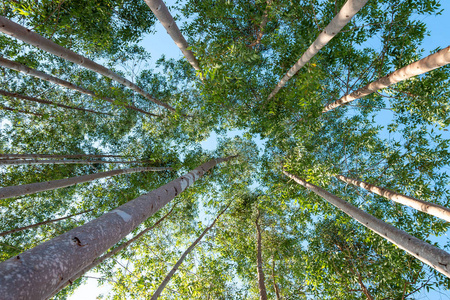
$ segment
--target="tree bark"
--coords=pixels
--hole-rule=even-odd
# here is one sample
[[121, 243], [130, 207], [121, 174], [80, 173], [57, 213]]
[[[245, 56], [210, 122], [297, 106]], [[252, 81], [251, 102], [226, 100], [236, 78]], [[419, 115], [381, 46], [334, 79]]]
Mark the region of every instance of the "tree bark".
[[283, 170], [284, 174], [295, 181], [323, 198], [363, 225], [407, 252], [418, 259], [445, 275], [450, 278], [450, 254], [423, 241], [391, 225], [386, 223], [359, 209], [347, 202], [319, 187], [309, 183], [302, 179]]
[[274, 256], [272, 256], [272, 274], [273, 284], [277, 300], [281, 300], [281, 297], [278, 285], [277, 285], [275, 277], [275, 263]]
[[231, 203], [231, 201], [217, 216], [214, 220], [211, 225], [206, 228], [202, 233], [189, 247], [182, 255], [180, 258], [169, 272], [153, 294], [150, 300], [156, 300], [160, 295], [172, 277], [179, 267], [183, 262], [186, 257], [195, 247], [201, 240], [206, 233], [212, 228], [223, 213], [227, 210]]
[[32, 159], [26, 160], [20, 159], [2, 160], [4, 159], [0, 160], [0, 166], [3, 165], [14, 165], [37, 164], [107, 164], [120, 163], [124, 164], [129, 163], [146, 163], [151, 161], [113, 161], [91, 160], [46, 160]]
[[338, 100], [325, 106], [322, 112], [323, 113], [327, 112], [340, 106], [373, 93], [394, 84], [407, 79], [430, 71], [450, 63], [450, 46], [449, 46], [435, 53], [391, 73], [353, 92], [342, 97]]
[[264, 34], [264, 30], [266, 25], [267, 25], [268, 19], [268, 9], [271, 4], [272, 0], [267, 0], [266, 3], [266, 7], [263, 13], [262, 19], [259, 28], [259, 32], [258, 32], [256, 40], [249, 45], [248, 44], [248, 48], [252, 48], [259, 44], [260, 44], [261, 41]]
[[[94, 92], [66, 81], [47, 74], [43, 72], [33, 69], [19, 63], [0, 57], [0, 66], [8, 68], [40, 79], [46, 81], [71, 89], [90, 96], [104, 100], [115, 105], [116, 105], [114, 100], [106, 97], [99, 96]], [[150, 113], [131, 105], [124, 104], [123, 106], [130, 109], [152, 116], [159, 117], [161, 116], [154, 114]], [[0, 16], [0, 27], [1, 25], [1, 20], [2, 16]]]
[[41, 114], [28, 111], [24, 110], [16, 109], [6, 106], [0, 104], [0, 108], [4, 110], [12, 111], [13, 112], [18, 112], [26, 114], [30, 114], [35, 116], [42, 117], [43, 115]]
[[70, 284], [71, 284], [76, 280], [81, 277], [90, 270], [98, 265], [107, 259], [115, 255], [123, 250], [140, 238], [149, 231], [153, 229], [161, 223], [165, 219], [170, 215], [178, 203], [175, 203], [169, 212], [166, 214], [155, 223], [152, 226], [148, 227], [136, 235], [136, 236], [105, 254], [97, 258], [90, 264], [76, 274], [70, 279], [60, 285], [57, 289], [49, 298], [53, 297], [55, 295], [64, 288]]
[[287, 72], [274, 89], [269, 96], [267, 100], [270, 100], [287, 82], [291, 78], [314, 56], [343, 28], [362, 7], [366, 4], [368, 0], [348, 0], [344, 5], [336, 16], [332, 20], [323, 31], [306, 51], [293, 67]]
[[24, 42], [34, 46], [40, 49], [77, 64], [84, 67], [124, 85], [156, 104], [172, 111], [176, 110], [167, 104], [156, 99], [132, 82], [109, 69], [103, 66], [98, 64], [91, 60], [76, 53], [57, 44], [50, 40], [45, 38], [34, 32], [0, 15], [0, 31], [6, 34], [14, 37]]
[[55, 105], [55, 106], [63, 108], [76, 110], [98, 114], [109, 115], [108, 113], [98, 112], [93, 110], [87, 109], [71, 106], [55, 103], [51, 101], [36, 98], [23, 95], [16, 93], [11, 93], [0, 89], [0, 95], [17, 98], [29, 101], [38, 102], [38, 103]]
[[209, 170], [219, 163], [230, 160], [235, 157], [214, 159], [200, 166], [192, 171], [153, 191], [128, 202], [117, 208], [82, 226], [76, 228], [5, 261], [0, 264], [0, 294], [5, 299], [44, 299], [52, 294], [67, 278], [71, 278], [109, 248], [126, 236], [140, 224], [155, 213]]
[[255, 221], [255, 223], [257, 231], [257, 266], [258, 280], [258, 284], [260, 295], [260, 300], [267, 300], [267, 295], [265, 283], [265, 279], [263, 270], [262, 265], [263, 264], [262, 259], [262, 246], [261, 229], [259, 224], [258, 221], [260, 217], [260, 212], [258, 209], [258, 215]]
[[144, 0], [149, 7], [160, 22], [166, 30], [185, 57], [191, 65], [196, 71], [201, 71], [198, 60], [195, 57], [192, 51], [187, 49], [189, 47], [187, 42], [182, 34], [173, 18], [165, 4], [162, 0]]
[[21, 231], [32, 228], [47, 224], [56, 222], [62, 220], [66, 219], [82, 214], [83, 214], [94, 210], [92, 209], [90, 209], [82, 212], [64, 217], [50, 220], [45, 221], [22, 227], [13, 229], [11, 230], [0, 232], [0, 236], [4, 236], [9, 234]]
[[97, 179], [102, 178], [123, 174], [127, 174], [139, 172], [173, 170], [172, 168], [158, 167], [141, 167], [139, 168], [131, 168], [127, 169], [115, 170], [80, 176], [57, 180], [42, 182], [0, 188], [0, 199], [2, 199], [20, 196], [32, 194], [39, 192], [51, 190], [75, 185], [81, 183], [92, 181]]
[[362, 188], [396, 202], [410, 207], [425, 213], [435, 216], [444, 220], [450, 223], [450, 209], [440, 205], [428, 202], [411, 197], [383, 188], [361, 181], [343, 176], [342, 175], [338, 175], [335, 177], [345, 182]]
[[113, 155], [81, 154], [62, 155], [54, 154], [14, 154], [0, 153], [0, 158], [10, 158], [8, 159], [15, 158], [81, 158], [85, 157], [100, 158], [108, 157], [117, 158], [123, 158], [124, 156], [117, 155]]

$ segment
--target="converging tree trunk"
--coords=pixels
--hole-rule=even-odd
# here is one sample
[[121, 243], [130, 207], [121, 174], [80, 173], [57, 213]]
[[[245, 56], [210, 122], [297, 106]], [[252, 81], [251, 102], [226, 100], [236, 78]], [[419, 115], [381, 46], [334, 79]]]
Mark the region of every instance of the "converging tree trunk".
[[[47, 74], [43, 72], [33, 69], [19, 63], [0, 57], [0, 66], [8, 68], [43, 80], [71, 89], [90, 96], [104, 100], [115, 105], [116, 101], [112, 99], [105, 97], [99, 96], [94, 92], [66, 81]], [[158, 115], [150, 113], [131, 105], [124, 104], [123, 106], [130, 109], [152, 116], [160, 117]], [[0, 15], [0, 19], [2, 18]]]
[[262, 38], [264, 34], [264, 30], [266, 25], [267, 25], [268, 19], [268, 9], [272, 2], [272, 0], [267, 0], [266, 3], [266, 7], [263, 13], [263, 14], [259, 28], [259, 29], [256, 40], [250, 44], [249, 43], [248, 48], [252, 48], [261, 43]]
[[449, 46], [435, 53], [391, 73], [349, 94], [342, 97], [338, 100], [325, 106], [322, 112], [323, 113], [327, 112], [340, 106], [373, 93], [379, 90], [399, 82], [418, 75], [426, 73], [437, 68], [441, 67], [450, 63], [450, 46]]
[[192, 51], [188, 49], [189, 45], [180, 31], [177, 25], [169, 11], [164, 2], [160, 0], [144, 0], [149, 7], [171, 37], [175, 43], [182, 52], [185, 57], [195, 70], [201, 71], [198, 61], [195, 57]]
[[323, 31], [306, 51], [293, 67], [287, 72], [274, 89], [269, 96], [267, 100], [269, 100], [278, 93], [279, 90], [314, 56], [345, 26], [362, 7], [366, 4], [368, 0], [348, 0], [344, 5], [336, 16], [332, 20]]
[[281, 296], [279, 288], [277, 282], [276, 284], [275, 271], [275, 260], [273, 255], [272, 258], [272, 276], [274, 289], [276, 296], [277, 300], [281, 300]]
[[256, 220], [255, 219], [255, 224], [257, 231], [257, 268], [258, 280], [258, 284], [260, 295], [260, 300], [267, 300], [267, 293], [265, 283], [265, 278], [262, 266], [263, 265], [262, 260], [262, 245], [261, 230], [260, 226], [258, 222], [260, 218], [260, 212], [258, 209], [258, 214]]
[[32, 112], [25, 110], [16, 109], [3, 105], [0, 104], [0, 108], [4, 110], [15, 112], [19, 112], [21, 113], [28, 114], [40, 117], [44, 116], [43, 115], [38, 113]]
[[61, 290], [82, 276], [87, 272], [101, 263], [107, 259], [115, 255], [125, 249], [148, 232], [153, 229], [157, 226], [165, 219], [170, 215], [178, 203], [177, 201], [172, 207], [168, 213], [166, 214], [151, 226], [143, 230], [134, 237], [107, 253], [97, 258], [90, 264], [76, 274], [70, 279], [69, 279], [58, 287], [56, 291], [48, 298], [50, 298], [57, 294]]
[[90, 264], [100, 255], [127, 235], [140, 224], [155, 213], [209, 170], [219, 163], [227, 161], [235, 157], [213, 159], [190, 172], [151, 192], [126, 203], [119, 207], [82, 226], [78, 227], [5, 261], [0, 264], [0, 295], [6, 299], [44, 299], [54, 293], [61, 283], [73, 276]]
[[0, 158], [9, 158], [7, 159], [16, 158], [68, 158], [84, 158], [82, 157], [101, 158], [108, 157], [115, 158], [122, 158], [125, 156], [117, 155], [112, 155], [90, 154], [73, 154], [69, 155], [47, 154], [28, 154], [0, 153]]
[[345, 182], [365, 189], [369, 191], [396, 202], [410, 207], [423, 212], [437, 217], [450, 222], [450, 209], [440, 205], [428, 202], [411, 197], [383, 188], [361, 181], [343, 176], [344, 175], [338, 175], [335, 177]]
[[151, 300], [156, 300], [160, 295], [174, 274], [178, 269], [183, 262], [186, 257], [195, 247], [201, 240], [206, 233], [212, 228], [213, 228], [217, 221], [223, 213], [227, 210], [231, 203], [231, 201], [217, 216], [214, 220], [211, 225], [206, 228], [202, 233], [189, 247], [182, 255], [180, 258], [166, 276], [154, 293], [151, 298]]
[[0, 160], [0, 165], [14, 165], [37, 164], [108, 164], [119, 163], [123, 164], [132, 163], [147, 163], [151, 161], [114, 161], [92, 160], [50, 160], [28, 159], [29, 160], [21, 159], [14, 159], [12, 160]]
[[91, 60], [63, 47], [16, 23], [0, 15], [0, 31], [6, 34], [14, 37], [24, 42], [62, 58], [84, 67], [126, 86], [154, 103], [172, 111], [176, 110], [167, 104], [156, 99], [132, 82], [109, 69], [103, 66], [98, 64]]
[[97, 114], [102, 114], [104, 115], [108, 113], [98, 112], [93, 110], [87, 109], [72, 106], [62, 105], [64, 104], [55, 103], [51, 101], [40, 99], [23, 95], [16, 93], [11, 93], [0, 89], [0, 95], [16, 98], [24, 100], [31, 101], [44, 104], [48, 104], [67, 109], [79, 110], [80, 111], [89, 112]]
[[3, 236], [17, 232], [29, 229], [43, 225], [47, 224], [52, 223], [66, 219], [79, 215], [92, 211], [94, 210], [92, 209], [90, 209], [82, 212], [64, 217], [50, 220], [45, 221], [22, 227], [13, 229], [11, 230], [0, 232], [0, 236]]
[[44, 191], [52, 190], [56, 189], [75, 185], [81, 183], [92, 181], [100, 178], [104, 178], [118, 175], [123, 174], [127, 174], [139, 172], [156, 171], [173, 170], [173, 168], [163, 167], [142, 167], [138, 168], [134, 168], [109, 171], [93, 174], [80, 176], [57, 180], [42, 182], [0, 188], [0, 199], [8, 198], [26, 195]]
[[298, 183], [322, 197], [330, 203], [335, 206], [354, 219], [377, 234], [393, 243], [397, 246], [438, 271], [450, 278], [450, 254], [427, 243], [391, 225], [386, 223], [359, 209], [347, 202], [319, 187], [309, 183], [302, 179], [283, 170], [284, 174]]

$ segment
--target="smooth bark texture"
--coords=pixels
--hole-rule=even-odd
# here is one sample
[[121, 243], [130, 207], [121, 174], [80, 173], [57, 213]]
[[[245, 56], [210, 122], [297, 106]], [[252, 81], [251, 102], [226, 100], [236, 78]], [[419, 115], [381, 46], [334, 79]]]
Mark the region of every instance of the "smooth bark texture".
[[0, 95], [17, 98], [19, 99], [36, 102], [44, 104], [48, 104], [67, 109], [80, 110], [78, 111], [89, 112], [98, 114], [102, 114], [104, 115], [108, 113], [106, 113], [98, 112], [93, 110], [87, 109], [71, 106], [55, 103], [51, 101], [36, 98], [23, 95], [16, 93], [11, 93], [4, 90], [0, 90]]
[[407, 79], [430, 71], [450, 63], [450, 46], [449, 46], [425, 58], [406, 66], [387, 75], [353, 92], [342, 97], [338, 100], [325, 106], [322, 112], [323, 113], [327, 112], [340, 106], [373, 93], [394, 84]]
[[75, 154], [69, 155], [47, 154], [17, 154], [11, 153], [13, 154], [5, 153], [0, 153], [0, 158], [9, 158], [7, 159], [16, 158], [78, 158], [89, 157], [98, 158], [109, 157], [118, 158], [118, 157], [122, 158], [125, 156], [115, 155], [108, 155], [86, 154]]
[[370, 184], [365, 182], [350, 178], [340, 175], [338, 175], [335, 177], [345, 182], [365, 189], [369, 191], [396, 202], [410, 207], [428, 214], [435, 216], [444, 220], [450, 223], [450, 209], [440, 205], [428, 202], [404, 195], [393, 191]]
[[192, 171], [153, 191], [128, 202], [117, 208], [82, 226], [76, 228], [5, 261], [0, 264], [0, 295], [5, 299], [44, 299], [55, 292], [62, 282], [73, 276], [90, 264], [99, 256], [126, 236], [140, 224], [155, 213], [209, 170], [219, 163], [230, 160], [235, 157], [229, 157], [221, 159], [214, 159], [200, 166]]
[[427, 243], [391, 225], [386, 223], [359, 209], [347, 202], [319, 187], [309, 183], [302, 179], [283, 170], [284, 174], [295, 181], [323, 198], [363, 225], [407, 252], [415, 257], [450, 278], [450, 254]]
[[[75, 185], [81, 183], [92, 181], [97, 179], [102, 178], [123, 174], [127, 174], [139, 172], [173, 170], [172, 168], [160, 167], [142, 167], [138, 168], [134, 168], [109, 171], [93, 174], [80, 176], [57, 180], [42, 182], [21, 185], [15, 186], [11, 186], [0, 188], [0, 199], [8, 198], [32, 194], [39, 192], [51, 190]], [[1, 159], [0, 162], [1, 165]]]
[[90, 209], [82, 212], [64, 217], [50, 220], [45, 221], [22, 227], [13, 229], [11, 230], [0, 232], [0, 236], [4, 236], [9, 234], [21, 231], [32, 228], [47, 224], [56, 222], [62, 220], [66, 219], [82, 214], [83, 214], [94, 210], [92, 209]]
[[336, 16], [332, 20], [323, 31], [306, 51], [293, 67], [288, 71], [280, 81], [275, 88], [271, 93], [268, 98], [269, 101], [287, 82], [291, 78], [314, 56], [343, 28], [362, 7], [366, 4], [368, 0], [348, 0], [344, 5]]
[[36, 164], [102, 164], [123, 163], [123, 164], [130, 163], [146, 163], [150, 161], [113, 161], [91, 160], [47, 160], [31, 159], [27, 160], [19, 159], [13, 159], [11, 160], [0, 160], [0, 165], [13, 165]]
[[201, 71], [199, 64], [192, 51], [187, 49], [189, 47], [187, 42], [178, 27], [168, 9], [163, 1], [159, 0], [145, 0], [145, 2], [149, 7], [171, 37], [193, 68], [198, 71]]
[[[64, 80], [55, 77], [47, 74], [43, 72], [33, 69], [19, 63], [0, 57], [0, 66], [8, 68], [31, 76], [68, 88], [90, 96], [104, 100], [113, 104], [117, 103], [112, 99], [105, 97], [99, 96], [94, 92], [76, 85]], [[124, 104], [123, 106], [130, 109], [152, 116], [160, 117], [158, 115], [150, 113], [131, 105]], [[0, 19], [2, 18], [0, 15]]]
[[166, 108], [172, 111], [176, 110], [167, 104], [156, 99], [132, 82], [109, 69], [91, 60], [76, 53], [57, 44], [50, 40], [45, 38], [34, 32], [0, 15], [0, 31], [6, 34], [14, 37], [24, 42], [62, 58], [84, 67], [124, 85], [156, 104]]
[[173, 205], [170, 211], [161, 218], [155, 223], [151, 226], [146, 228], [134, 237], [126, 242], [115, 248], [109, 252], [97, 258], [90, 264], [64, 283], [60, 285], [57, 289], [49, 298], [50, 298], [57, 294], [61, 290], [82, 276], [91, 269], [95, 267], [107, 259], [115, 255], [123, 250], [140, 238], [149, 231], [153, 229], [161, 223], [165, 219], [170, 215], [178, 203]]
[[260, 217], [260, 211], [258, 211], [258, 215], [255, 221], [255, 225], [257, 230], [257, 267], [258, 281], [258, 285], [260, 296], [260, 300], [267, 300], [267, 293], [265, 283], [265, 278], [262, 266], [262, 245], [261, 230], [260, 226], [258, 222]]
[[186, 257], [195, 247], [201, 240], [206, 233], [212, 228], [220, 217], [228, 208], [231, 203], [231, 201], [226, 207], [226, 208], [221, 211], [214, 220], [211, 225], [206, 228], [202, 233], [190, 246], [182, 255], [180, 258], [166, 276], [162, 282], [152, 296], [150, 300], [156, 300], [160, 295], [174, 274], [178, 269], [179, 267], [183, 262]]

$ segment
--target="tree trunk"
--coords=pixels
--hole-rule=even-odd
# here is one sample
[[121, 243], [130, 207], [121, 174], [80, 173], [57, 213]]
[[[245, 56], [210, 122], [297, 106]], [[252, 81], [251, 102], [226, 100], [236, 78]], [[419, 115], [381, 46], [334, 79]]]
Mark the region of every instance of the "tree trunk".
[[323, 198], [363, 225], [394, 244], [448, 277], [450, 277], [450, 254], [427, 243], [391, 225], [386, 223], [359, 209], [347, 202], [321, 188], [307, 182], [302, 179], [283, 170], [284, 174], [295, 181]]
[[214, 159], [200, 166], [192, 171], [153, 191], [128, 202], [117, 208], [82, 226], [78, 227], [5, 261], [0, 264], [0, 295], [6, 299], [44, 299], [52, 294], [60, 285], [64, 281], [72, 277], [88, 265], [96, 258], [127, 235], [140, 224], [155, 213], [209, 170], [219, 163], [230, 160], [235, 157], [228, 157], [221, 159]]
[[76, 274], [70, 279], [60, 285], [57, 289], [49, 298], [53, 297], [55, 295], [64, 288], [82, 276], [87, 272], [101, 263], [107, 259], [115, 255], [123, 250], [140, 238], [149, 231], [153, 229], [161, 223], [165, 219], [170, 215], [178, 203], [175, 203], [169, 212], [166, 214], [155, 223], [152, 226], [148, 227], [136, 235], [136, 236], [105, 254], [97, 258], [90, 264]]
[[340, 106], [347, 103], [363, 97], [394, 84], [407, 79], [430, 71], [450, 63], [450, 46], [449, 46], [435, 53], [391, 73], [353, 92], [342, 97], [338, 100], [325, 106], [322, 112], [323, 113], [327, 112]]
[[21, 231], [32, 228], [47, 224], [56, 222], [62, 220], [66, 219], [82, 214], [92, 211], [94, 210], [92, 209], [91, 209], [79, 213], [64, 217], [46, 221], [41, 222], [26, 226], [6, 231], [0, 232], [0, 236], [4, 236], [9, 234]]
[[139, 172], [173, 170], [172, 168], [158, 167], [141, 167], [139, 168], [135, 168], [116, 170], [87, 175], [80, 176], [57, 180], [42, 182], [0, 188], [0, 199], [2, 199], [20, 196], [32, 194], [39, 192], [51, 190], [75, 185], [81, 183], [92, 181], [97, 179], [102, 178], [123, 174], [127, 174]]
[[11, 93], [0, 89], [0, 95], [17, 98], [29, 101], [38, 102], [38, 103], [55, 105], [55, 106], [63, 108], [76, 110], [98, 114], [109, 115], [108, 113], [104, 113], [95, 111], [93, 110], [70, 106], [65, 105], [56, 103], [46, 100], [40, 99], [19, 94], [15, 93]]
[[35, 116], [42, 117], [43, 115], [41, 114], [28, 111], [24, 110], [16, 109], [6, 106], [0, 104], [0, 108], [4, 110], [12, 111], [13, 112], [18, 112], [26, 114], [30, 114]]
[[124, 164], [129, 163], [147, 163], [151, 161], [113, 161], [91, 160], [47, 160], [31, 159], [27, 160], [19, 159], [14, 159], [10, 160], [2, 159], [4, 160], [0, 160], [0, 166], [3, 165], [14, 165], [37, 164], [107, 164], [120, 163]]
[[195, 70], [201, 71], [199, 64], [192, 51], [187, 49], [189, 47], [187, 42], [182, 34], [165, 4], [162, 0], [144, 0], [149, 7], [160, 22], [166, 30], [185, 57]]
[[265, 281], [264, 274], [262, 266], [263, 262], [262, 261], [262, 248], [261, 229], [259, 224], [258, 221], [260, 217], [260, 212], [258, 209], [258, 215], [255, 221], [255, 223], [257, 231], [257, 266], [258, 280], [258, 284], [260, 295], [260, 300], [267, 300], [267, 294], [265, 285]]
[[274, 89], [269, 96], [267, 100], [270, 100], [287, 82], [291, 78], [314, 56], [343, 28], [362, 7], [366, 4], [368, 0], [348, 0], [344, 5], [336, 16], [332, 20], [323, 31], [306, 51], [293, 67], [288, 71]]
[[6, 158], [10, 159], [15, 158], [81, 158], [85, 157], [98, 158], [110, 157], [115, 158], [122, 158], [125, 156], [115, 155], [107, 155], [85, 154], [75, 154], [69, 155], [47, 154], [12, 154], [0, 153], [0, 158]]
[[338, 175], [335, 177], [347, 183], [355, 185], [374, 193], [396, 202], [410, 207], [428, 214], [435, 216], [444, 220], [450, 223], [450, 209], [440, 205], [428, 202], [404, 195], [398, 193], [387, 189], [383, 188], [361, 181], [354, 179], [349, 178], [341, 175]]
[[223, 213], [227, 210], [231, 203], [231, 201], [217, 216], [214, 220], [211, 225], [206, 228], [202, 233], [189, 247], [182, 255], [180, 258], [169, 272], [156, 290], [152, 296], [150, 300], [156, 300], [160, 295], [172, 277], [179, 267], [183, 262], [186, 257], [195, 247], [201, 240], [206, 233], [212, 228]]
[[[114, 100], [106, 97], [99, 96], [94, 92], [73, 84], [69, 82], [52, 76], [45, 73], [28, 67], [19, 63], [0, 57], [0, 66], [4, 67], [44, 80], [79, 92], [93, 97], [101, 99], [116, 105]], [[124, 104], [123, 106], [130, 109], [152, 116], [159, 117], [161, 116], [154, 114], [150, 113], [131, 105]], [[2, 18], [0, 15], [0, 19]]]
[[164, 107], [172, 111], [176, 110], [167, 104], [156, 99], [132, 82], [109, 69], [96, 63], [95, 62], [72, 51], [63, 47], [16, 23], [0, 15], [0, 31], [6, 34], [14, 37], [24, 42], [34, 46], [40, 49], [77, 64], [109, 78], [126, 86], [156, 104]]
[[273, 284], [277, 300], [281, 300], [281, 297], [278, 285], [277, 285], [275, 277], [275, 263], [274, 256], [272, 256], [272, 274]]

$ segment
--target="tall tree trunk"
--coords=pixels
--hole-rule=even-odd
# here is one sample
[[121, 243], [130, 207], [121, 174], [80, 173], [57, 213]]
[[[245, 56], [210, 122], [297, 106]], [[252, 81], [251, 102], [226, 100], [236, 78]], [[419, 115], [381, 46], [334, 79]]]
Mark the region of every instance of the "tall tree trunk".
[[77, 110], [81, 111], [94, 113], [97, 114], [110, 115], [110, 114], [82, 108], [55, 103], [51, 101], [36, 98], [23, 95], [16, 93], [11, 93], [0, 89], [0, 95], [17, 98], [29, 101], [38, 102], [38, 103], [55, 105], [55, 106], [63, 108]]
[[206, 228], [202, 233], [189, 247], [182, 255], [173, 267], [169, 272], [153, 294], [150, 300], [156, 300], [160, 295], [174, 274], [183, 262], [186, 257], [195, 247], [201, 240], [206, 233], [212, 228], [223, 213], [227, 210], [231, 203], [231, 201], [217, 216], [214, 220], [211, 225]]
[[345, 182], [362, 188], [396, 202], [410, 207], [423, 212], [437, 217], [450, 222], [450, 209], [440, 205], [428, 202], [411, 197], [383, 188], [361, 181], [340, 175], [335, 176], [341, 180]]
[[16, 38], [24, 42], [50, 53], [96, 72], [126, 86], [154, 103], [172, 111], [176, 110], [167, 104], [156, 99], [132, 82], [109, 69], [103, 66], [98, 64], [91, 60], [63, 47], [16, 23], [0, 15], [0, 31]]
[[291, 78], [314, 56], [343, 28], [362, 7], [366, 4], [368, 0], [348, 0], [344, 5], [336, 16], [332, 20], [323, 31], [306, 51], [293, 67], [287, 72], [274, 89], [269, 96], [267, 100], [270, 100], [287, 82]]
[[88, 265], [96, 258], [127, 235], [139, 225], [191, 185], [205, 173], [219, 163], [230, 160], [235, 157], [214, 159], [200, 166], [192, 171], [153, 191], [128, 202], [117, 208], [82, 226], [78, 227], [5, 261], [0, 264], [0, 295], [6, 299], [44, 299], [52, 294], [62, 282], [72, 277]]
[[153, 229], [161, 223], [165, 219], [170, 215], [176, 206], [180, 202], [176, 202], [172, 207], [168, 213], [166, 214], [155, 223], [151, 226], [143, 230], [134, 237], [126, 242], [115, 248], [109, 252], [97, 258], [90, 264], [76, 274], [70, 279], [60, 285], [57, 289], [49, 298], [50, 298], [57, 294], [61, 290], [82, 276], [87, 272], [101, 263], [107, 259], [115, 255], [123, 250], [140, 238], [149, 231]]
[[258, 209], [258, 214], [255, 223], [257, 231], [257, 266], [258, 280], [258, 284], [260, 295], [260, 300], [267, 300], [267, 294], [266, 290], [264, 274], [262, 266], [263, 265], [262, 258], [262, 245], [261, 230], [260, 226], [258, 222], [260, 218], [260, 212]]
[[75, 185], [81, 183], [92, 181], [97, 179], [102, 178], [123, 174], [127, 174], [139, 172], [173, 170], [173, 168], [159, 167], [142, 167], [138, 168], [134, 168], [109, 171], [93, 174], [80, 176], [57, 180], [42, 182], [21, 185], [15, 186], [11, 186], [0, 188], [0, 199], [8, 198], [32, 194], [39, 192], [51, 190]]
[[275, 263], [274, 256], [272, 256], [272, 274], [273, 284], [277, 300], [281, 300], [281, 297], [278, 285], [277, 285], [275, 277]]
[[180, 31], [177, 25], [165, 4], [162, 0], [144, 0], [149, 7], [171, 37], [193, 68], [198, 71], [201, 71], [198, 61], [191, 50], [188, 50], [189, 45]]
[[94, 210], [92, 209], [90, 209], [82, 212], [64, 217], [50, 220], [45, 221], [22, 227], [13, 229], [11, 230], [0, 232], [0, 236], [4, 236], [9, 234], [21, 231], [32, 228], [47, 224], [56, 222], [62, 220], [66, 219], [82, 214], [83, 214]]
[[427, 243], [391, 225], [386, 223], [359, 209], [347, 202], [319, 187], [309, 183], [302, 179], [283, 170], [284, 174], [295, 181], [323, 198], [363, 225], [396, 245], [410, 254], [450, 278], [450, 254]]
[[0, 158], [6, 158], [10, 159], [15, 158], [64, 158], [84, 158], [82, 157], [101, 158], [108, 157], [115, 158], [123, 158], [124, 156], [116, 155], [112, 155], [90, 154], [71, 154], [67, 155], [49, 154], [18, 154], [0, 153]]
[[107, 164], [120, 163], [124, 164], [129, 163], [147, 163], [151, 161], [113, 161], [91, 160], [47, 160], [31, 159], [27, 160], [21, 159], [13, 159], [11, 160], [7, 159], [3, 159], [1, 160], [0, 161], [0, 165], [14, 165], [37, 164]]
[[373, 93], [378, 90], [383, 89], [389, 86], [412, 77], [425, 73], [450, 63], [450, 46], [449, 46], [435, 53], [391, 73], [353, 92], [342, 97], [338, 100], [325, 106], [322, 112], [323, 113], [327, 112], [340, 106]]
[[[19, 63], [0, 57], [0, 66], [4, 67], [26, 74], [40, 79], [46, 81], [71, 89], [90, 96], [104, 100], [115, 105], [116, 101], [112, 99], [105, 97], [99, 96], [94, 92], [66, 81], [47, 74], [43, 72], [33, 69]], [[158, 115], [150, 113], [131, 105], [124, 104], [123, 106], [130, 109], [152, 116], [161, 117]], [[4, 17], [0, 16], [0, 20]]]
[[14, 112], [18, 112], [26, 114], [34, 115], [35, 116], [42, 117], [43, 115], [38, 113], [32, 112], [25, 110], [16, 109], [3, 105], [0, 104], [0, 108], [4, 110], [6, 110]]

